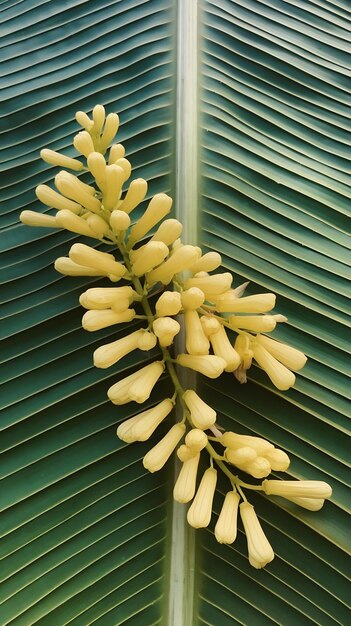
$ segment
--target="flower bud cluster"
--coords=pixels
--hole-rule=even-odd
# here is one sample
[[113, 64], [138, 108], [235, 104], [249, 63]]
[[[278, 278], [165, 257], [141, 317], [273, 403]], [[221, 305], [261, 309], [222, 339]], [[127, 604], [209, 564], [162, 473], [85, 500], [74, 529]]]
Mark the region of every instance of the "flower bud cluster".
[[[228, 272], [216, 272], [221, 264], [221, 256], [215, 251], [204, 253], [198, 246], [184, 245], [181, 240], [182, 224], [169, 216], [173, 201], [166, 193], [159, 193], [151, 198], [135, 221], [132, 213], [146, 198], [148, 186], [143, 178], [132, 179], [126, 191], [124, 186], [131, 175], [131, 167], [122, 144], [113, 143], [119, 124], [118, 114], [106, 114], [103, 106], [96, 105], [90, 117], [80, 110], [75, 117], [82, 129], [74, 138], [73, 144], [80, 158], [62, 155], [50, 149], [41, 150], [41, 157], [47, 163], [64, 168], [55, 177], [55, 190], [46, 185], [38, 185], [36, 196], [45, 206], [56, 210], [55, 215], [23, 211], [20, 218], [24, 224], [65, 229], [118, 248], [119, 257], [86, 244], [73, 243], [67, 257], [57, 258], [55, 269], [63, 275], [107, 278], [112, 284], [122, 281], [121, 286], [91, 287], [80, 296], [80, 305], [86, 309], [81, 322], [86, 331], [95, 331], [141, 318], [148, 324], [97, 348], [93, 355], [94, 366], [104, 369], [112, 366], [136, 350], [148, 352], [157, 346], [162, 356], [114, 383], [108, 390], [108, 398], [117, 406], [132, 402], [139, 404], [146, 402], [166, 369], [175, 386], [175, 394], [151, 406], [123, 422], [117, 428], [117, 436], [126, 443], [147, 441], [165, 420], [171, 421], [166, 434], [145, 453], [143, 466], [151, 472], [160, 471], [175, 450], [181, 463], [173, 494], [177, 502], [191, 503], [187, 515], [188, 523], [195, 528], [207, 527], [210, 523], [217, 478], [214, 462], [225, 471], [231, 482], [215, 527], [215, 536], [219, 543], [233, 543], [237, 534], [237, 518], [239, 512], [247, 539], [249, 560], [254, 567], [262, 568], [273, 559], [274, 554], [253, 508], [242, 493], [242, 488], [256, 488], [270, 495], [279, 495], [309, 510], [318, 510], [332, 493], [328, 484], [315, 481], [279, 481], [266, 479], [271, 471], [287, 471], [290, 462], [287, 454], [262, 438], [228, 432], [220, 433], [216, 424], [217, 412], [192, 389], [182, 389], [175, 368], [181, 365], [215, 380], [224, 372], [233, 373], [238, 381], [246, 382], [247, 371], [255, 360], [279, 390], [288, 390], [295, 382], [294, 371], [300, 370], [307, 360], [303, 353], [267, 336], [286, 317], [272, 313], [276, 296], [272, 293], [244, 296], [248, 283], [232, 288], [233, 276]], [[256, 479], [266, 478], [260, 486], [247, 485], [229, 470], [232, 465]], [[205, 451], [211, 456], [211, 464], [198, 480], [199, 456]], [[170, 351], [182, 330], [185, 338], [183, 352], [171, 356]], [[182, 410], [183, 418], [175, 424], [171, 417], [176, 402]], [[92, 184], [82, 181], [80, 175], [88, 172], [94, 180]], [[153, 311], [148, 297], [160, 292]], [[210, 443], [226, 448], [222, 456]]]

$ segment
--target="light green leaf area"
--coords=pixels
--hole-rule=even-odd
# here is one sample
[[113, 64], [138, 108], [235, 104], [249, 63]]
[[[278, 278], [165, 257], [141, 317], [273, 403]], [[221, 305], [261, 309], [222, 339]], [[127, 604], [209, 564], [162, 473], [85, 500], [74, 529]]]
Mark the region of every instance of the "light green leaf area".
[[[350, 4], [345, 0], [202, 0], [198, 7], [198, 159], [199, 207], [187, 207], [188, 221], [199, 221], [198, 245], [221, 252], [224, 267], [234, 273], [236, 285], [250, 279], [249, 293], [272, 291], [278, 294], [276, 310], [290, 320], [273, 335], [306, 352], [309, 360], [290, 392], [278, 392], [258, 367], [251, 368], [247, 385], [239, 385], [230, 373], [216, 380], [198, 380], [202, 396], [218, 411], [219, 423], [228, 429], [265, 437], [289, 453], [292, 463], [284, 478], [326, 480], [333, 486], [333, 497], [320, 512], [311, 513], [279, 499], [248, 493], [277, 556], [263, 572], [248, 564], [245, 535], [239, 523], [238, 540], [231, 546], [218, 545], [212, 531], [229, 483], [221, 476], [210, 528], [198, 531], [187, 530], [178, 507], [172, 510], [173, 464], [169, 462], [166, 470], [149, 475], [142, 466], [142, 457], [160, 435], [143, 444], [126, 445], [115, 436], [117, 424], [140, 411], [140, 405], [113, 406], [105, 396], [109, 385], [151, 361], [157, 353], [136, 352], [105, 371], [93, 367], [92, 353], [99, 345], [127, 334], [126, 325], [91, 333], [82, 330], [79, 296], [87, 287], [105, 285], [103, 279], [62, 277], [52, 265], [76, 241], [91, 242], [67, 232], [25, 227], [18, 220], [21, 209], [51, 212], [37, 200], [33, 190], [40, 183], [51, 185], [57, 170], [39, 159], [42, 146], [76, 157], [71, 141], [78, 128], [73, 116], [77, 110], [89, 112], [98, 102], [121, 117], [119, 137], [133, 166], [133, 177], [144, 177], [149, 183], [148, 198], [159, 191], [175, 196], [177, 155], [183, 132], [177, 127], [178, 53], [182, 0], [20, 1], [0, 1], [3, 60], [0, 167], [3, 179], [0, 240], [2, 281], [0, 338], [1, 422], [1, 545], [0, 626], [148, 626], [313, 625], [331, 626], [349, 623], [348, 553], [349, 417], [349, 308], [350, 100]], [[164, 375], [144, 409], [170, 394], [170, 381]]]

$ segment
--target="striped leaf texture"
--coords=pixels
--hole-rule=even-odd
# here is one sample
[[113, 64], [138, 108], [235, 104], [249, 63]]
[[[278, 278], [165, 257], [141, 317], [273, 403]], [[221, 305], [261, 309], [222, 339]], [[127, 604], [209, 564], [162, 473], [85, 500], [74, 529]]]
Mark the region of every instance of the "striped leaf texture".
[[[350, 83], [350, 4], [345, 0], [202, 0], [199, 6], [198, 110], [199, 207], [189, 207], [187, 220], [199, 220], [199, 246], [221, 252], [224, 266], [234, 273], [236, 284], [250, 279], [249, 293], [272, 290], [278, 294], [277, 310], [290, 318], [274, 335], [306, 352], [309, 358], [292, 391], [282, 393], [272, 388], [261, 369], [252, 367], [248, 383], [240, 386], [229, 373], [214, 382], [199, 380], [200, 391], [218, 411], [221, 425], [239, 432], [261, 435], [288, 452], [292, 462], [286, 477], [325, 480], [333, 486], [333, 498], [319, 513], [309, 513], [277, 498], [249, 494], [277, 556], [264, 572], [255, 570], [247, 562], [245, 537], [241, 526], [234, 546], [218, 545], [212, 531], [228, 484], [221, 478], [210, 528], [196, 533], [195, 567], [189, 556], [195, 538], [183, 523], [181, 507], [172, 508], [173, 470], [147, 474], [140, 461], [151, 443], [126, 445], [115, 437], [116, 425], [138, 411], [133, 404], [117, 407], [107, 401], [106, 391], [112, 383], [151, 361], [157, 353], [136, 352], [108, 370], [93, 368], [92, 353], [97, 346], [126, 334], [127, 327], [110, 328], [93, 333], [83, 332], [78, 297], [87, 287], [104, 285], [102, 279], [62, 277], [53, 268], [54, 259], [65, 255], [74, 241], [90, 242], [67, 232], [28, 228], [17, 222], [21, 209], [46, 211], [33, 192], [36, 184], [51, 184], [57, 170], [38, 159], [42, 146], [76, 157], [71, 145], [77, 109], [89, 112], [97, 102], [121, 115], [119, 137], [133, 166], [133, 177], [143, 176], [149, 183], [148, 198], [159, 191], [175, 195], [175, 163], [183, 133], [176, 126], [178, 35], [183, 26], [177, 10], [184, 0], [68, 0], [64, 1], [10, 0], [0, 2], [3, 81], [0, 166], [3, 173], [0, 251], [2, 282], [0, 375], [1, 379], [1, 545], [0, 626], [81, 626], [150, 625], [185, 626], [348, 624], [347, 440], [348, 414], [347, 332], [349, 327], [347, 279], [349, 247], [347, 212], [351, 191], [349, 175]], [[150, 407], [170, 393], [170, 381], [164, 375], [147, 403]], [[181, 597], [185, 623], [168, 616]]]

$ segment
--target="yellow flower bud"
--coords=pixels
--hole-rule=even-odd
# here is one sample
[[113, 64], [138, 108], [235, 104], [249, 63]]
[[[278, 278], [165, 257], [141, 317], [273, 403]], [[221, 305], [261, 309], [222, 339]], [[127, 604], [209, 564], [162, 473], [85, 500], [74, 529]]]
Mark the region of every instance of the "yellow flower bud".
[[130, 225], [131, 221], [128, 215], [124, 211], [118, 210], [113, 210], [110, 217], [110, 224], [113, 231], [116, 232], [125, 231]]
[[105, 110], [103, 106], [101, 105], [96, 105], [92, 111], [93, 117], [94, 127], [93, 125], [92, 133], [95, 135], [99, 135], [101, 131], [105, 121]]
[[94, 151], [94, 146], [93, 141], [88, 131], [81, 131], [74, 137], [73, 144], [77, 151], [84, 155], [86, 157], [88, 157], [90, 153]]
[[118, 159], [114, 164], [122, 168], [123, 172], [124, 172], [123, 181], [124, 182], [130, 177], [131, 173], [131, 164], [125, 157]]
[[228, 312], [259, 313], [264, 313], [273, 309], [275, 305], [276, 297], [273, 293], [258, 294], [240, 298], [239, 298], [230, 294], [224, 294], [219, 297], [216, 302], [216, 307], [218, 312]]
[[289, 369], [296, 371], [300, 370], [305, 365], [307, 358], [304, 353], [290, 346], [265, 336], [259, 335], [257, 338], [258, 344], [262, 346], [276, 359]]
[[306, 480], [296, 481], [265, 480], [262, 484], [264, 490], [267, 495], [278, 495], [289, 499], [292, 497], [296, 498], [296, 497], [324, 499], [331, 497], [332, 493], [332, 489], [329, 484], [323, 481]]
[[153, 330], [155, 334], [159, 340], [160, 346], [165, 347], [171, 345], [174, 339], [175, 335], [179, 333], [180, 329], [180, 325], [177, 321], [170, 317], [162, 317], [154, 320], [153, 325]]
[[179, 237], [182, 232], [183, 226], [178, 220], [174, 219], [167, 219], [162, 222], [156, 231], [150, 241], [161, 241], [169, 247]]
[[243, 470], [255, 478], [260, 479], [258, 478], [263, 478], [269, 475], [271, 471], [271, 466], [268, 460], [262, 456], [258, 456], [249, 463], [244, 466]]
[[115, 163], [119, 159], [124, 157], [125, 155], [125, 149], [123, 145], [119, 143], [120, 144], [114, 144], [110, 147], [108, 164], [111, 165]]
[[97, 238], [102, 239], [104, 236], [109, 234], [109, 227], [103, 218], [97, 215], [91, 214], [93, 215], [88, 216], [86, 220], [88, 225], [95, 234]]
[[157, 342], [157, 338], [156, 337], [153, 333], [148, 331], [142, 328], [141, 333], [141, 334], [138, 341], [138, 348], [143, 351], [148, 351], [152, 349], [156, 346]]
[[283, 451], [279, 449], [273, 448], [275, 449], [270, 450], [263, 455], [269, 461], [272, 470], [277, 471], [286, 471], [290, 464], [290, 460], [288, 455]]
[[70, 157], [65, 156], [55, 151], [48, 149], [41, 149], [40, 154], [41, 158], [47, 163], [63, 167], [67, 167], [76, 171], [81, 171], [83, 168], [83, 163], [77, 160]]
[[122, 338], [107, 344], [101, 346], [94, 351], [93, 356], [93, 360], [95, 367], [102, 368], [107, 368], [116, 363], [122, 358], [134, 350], [138, 348], [138, 344], [142, 331], [138, 330]]
[[158, 265], [168, 256], [169, 250], [167, 246], [162, 242], [153, 241], [149, 241], [145, 246], [142, 255], [133, 263], [132, 268], [132, 272], [137, 276], [141, 276], [148, 272]]
[[163, 317], [170, 316], [178, 314], [182, 306], [181, 301], [181, 295], [177, 292], [165, 291], [158, 299], [156, 303], [156, 313], [157, 317]]
[[188, 511], [187, 516], [188, 523], [195, 528], [207, 527], [210, 522], [212, 511], [212, 506], [217, 480], [217, 471], [211, 467], [206, 470], [203, 475], [194, 499]]
[[208, 438], [202, 429], [196, 428], [192, 428], [187, 434], [185, 439], [185, 443], [188, 448], [193, 452], [199, 452], [206, 447], [208, 442]]
[[128, 244], [132, 245], [139, 240], [164, 217], [168, 214], [171, 209], [172, 203], [172, 199], [164, 193], [159, 193], [154, 196], [150, 202], [146, 210], [142, 216], [131, 229]]
[[143, 178], [139, 178], [134, 180], [130, 183], [129, 188], [119, 208], [123, 211], [128, 214], [143, 201], [146, 195], [148, 187], [147, 183]]
[[266, 456], [266, 453], [274, 449], [274, 445], [262, 438], [248, 435], [243, 435], [239, 434], [229, 431], [222, 434], [220, 441], [222, 445], [229, 448], [233, 450], [237, 450], [243, 447], [249, 447], [256, 451], [257, 454], [261, 456]]
[[203, 303], [205, 299], [205, 295], [199, 288], [193, 287], [182, 292], [181, 299], [182, 307], [187, 310], [195, 310], [199, 308]]
[[154, 407], [143, 412], [123, 422], [117, 429], [116, 433], [119, 438], [127, 443], [131, 443], [137, 441], [145, 441], [149, 439], [152, 434], [173, 408], [173, 402], [169, 399], [165, 399]]
[[176, 359], [178, 364], [184, 367], [187, 367], [196, 371], [210, 378], [216, 378], [220, 376], [223, 372], [226, 366], [226, 361], [220, 357], [213, 355], [201, 355], [179, 354]]
[[186, 404], [190, 412], [191, 416], [191, 420], [195, 427], [199, 429], [205, 430], [213, 426], [216, 420], [216, 412], [199, 397], [197, 393], [193, 390], [186, 390], [182, 397]]
[[294, 385], [296, 379], [294, 374], [286, 367], [271, 355], [264, 347], [259, 344], [253, 344], [253, 354], [256, 361], [267, 374], [274, 385], [280, 390], [287, 390]]
[[72, 232], [76, 233], [93, 238], [97, 239], [98, 237], [96, 233], [92, 231], [88, 223], [84, 219], [73, 213], [69, 210], [61, 210], [56, 214], [55, 218], [57, 226], [61, 228], [64, 228]]
[[109, 388], [107, 394], [112, 403], [119, 405], [126, 404], [132, 400], [130, 393], [130, 389], [135, 383], [141, 387], [140, 392], [146, 392], [144, 381], [146, 376], [146, 382], [148, 386], [150, 382], [148, 374], [151, 372], [151, 377], [155, 380], [154, 384], [156, 383], [155, 374], [161, 375], [163, 368], [163, 364], [160, 362], [153, 362], [117, 382]]
[[129, 302], [132, 302], [134, 293], [132, 287], [128, 286], [121, 287], [99, 288], [90, 288], [81, 295], [79, 300], [81, 305], [88, 309], [103, 309], [110, 308], [114, 302], [118, 301], [118, 300], [127, 298]]
[[297, 505], [310, 511], [318, 511], [323, 507], [325, 500], [325, 499], [312, 498], [298, 497], [290, 497], [284, 496], [285, 499], [287, 499]]
[[211, 334], [210, 341], [215, 355], [222, 357], [226, 363], [225, 372], [233, 372], [239, 366], [240, 362], [240, 356], [233, 347], [230, 342], [227, 336], [225, 328], [221, 325], [217, 332]]
[[99, 188], [104, 192], [106, 185], [106, 163], [104, 158], [102, 154], [98, 152], [93, 152], [88, 155], [87, 164], [90, 171], [94, 177]]
[[198, 250], [193, 246], [185, 245], [180, 248], [169, 258], [157, 268], [148, 274], [148, 282], [153, 283], [160, 282], [164, 284], [171, 282], [173, 276], [178, 273], [189, 267], [189, 265], [195, 261], [198, 257]]
[[245, 501], [240, 504], [240, 513], [247, 539], [249, 561], [251, 565], [257, 569], [263, 568], [266, 565], [273, 560], [274, 556], [273, 550], [264, 533], [256, 514], [253, 506], [249, 502]]
[[93, 127], [94, 123], [88, 116], [85, 112], [79, 111], [75, 113], [75, 118], [78, 123], [79, 124], [86, 130], [89, 132]]
[[55, 262], [54, 266], [56, 270], [60, 273], [64, 275], [73, 276], [101, 276], [101, 272], [93, 268], [80, 265], [73, 262], [70, 258], [66, 257], [59, 257]]
[[161, 469], [165, 464], [183, 436], [185, 432], [186, 428], [184, 424], [178, 423], [173, 426], [170, 430], [145, 456], [143, 460], [143, 464], [145, 468], [152, 473]]
[[45, 227], [54, 228], [58, 228], [58, 224], [57, 224], [55, 216], [51, 216], [35, 212], [33, 211], [25, 210], [20, 213], [19, 218], [22, 223], [29, 226]]
[[186, 310], [184, 314], [185, 328], [186, 346], [187, 352], [191, 355], [208, 355], [210, 345], [208, 340], [204, 333], [197, 311], [193, 310]]
[[55, 185], [64, 196], [78, 203], [89, 210], [95, 213], [99, 213], [101, 206], [100, 201], [96, 198], [79, 182], [77, 178], [62, 170], [55, 176]]
[[149, 369], [144, 372], [143, 375], [130, 385], [129, 389], [129, 393], [130, 399], [138, 403], [143, 403], [149, 398], [154, 386], [160, 377], [164, 370], [164, 363], [160, 361], [156, 361], [150, 365]]
[[119, 298], [121, 299], [117, 300], [111, 304], [111, 309], [114, 311], [119, 313], [124, 311], [128, 309], [129, 308], [130, 300], [127, 298]]
[[183, 444], [179, 447], [177, 451], [177, 455], [180, 461], [184, 462], [192, 458], [197, 455], [197, 451], [191, 450], [188, 446]]
[[66, 210], [70, 211], [75, 214], [79, 214], [83, 209], [82, 205], [62, 196], [61, 194], [52, 189], [46, 185], [40, 185], [36, 187], [35, 192], [38, 198], [41, 202], [47, 206], [55, 208], [59, 210]]
[[235, 541], [237, 534], [237, 521], [238, 509], [240, 498], [236, 492], [231, 491], [226, 494], [224, 502], [214, 530], [216, 539], [220, 544], [231, 544]]
[[91, 332], [105, 328], [112, 325], [129, 322], [135, 317], [135, 311], [131, 309], [118, 313], [110, 309], [106, 309], [104, 310], [88, 310], [83, 316], [82, 321], [82, 325], [84, 329]]
[[276, 326], [276, 321], [273, 315], [250, 315], [240, 316], [234, 315], [236, 316], [230, 316], [228, 320], [231, 326], [234, 330], [239, 329], [246, 329], [257, 333], [264, 332], [269, 332], [273, 330]]
[[75, 262], [79, 264], [89, 266], [100, 270], [101, 274], [113, 274], [121, 277], [125, 274], [126, 270], [125, 266], [118, 262], [116, 262], [113, 255], [99, 251], [84, 244], [76, 243], [71, 248], [69, 252], [69, 257]]
[[184, 462], [174, 487], [173, 494], [174, 500], [181, 503], [186, 503], [193, 499], [196, 488], [196, 481], [198, 466], [201, 454], [197, 453], [194, 456]]
[[105, 190], [103, 194], [102, 203], [105, 209], [112, 211], [116, 206], [119, 200], [124, 180], [124, 170], [116, 164], [106, 166], [106, 183]]
[[257, 458], [257, 452], [252, 448], [248, 446], [244, 446], [235, 450], [228, 448], [225, 451], [225, 457], [228, 462], [242, 469], [247, 465]]
[[222, 326], [219, 320], [212, 316], [207, 316], [203, 315], [200, 319], [204, 332], [207, 337], [209, 337], [214, 333], [218, 332]]
[[209, 272], [215, 270], [220, 266], [222, 261], [221, 256], [219, 253], [212, 251], [207, 253], [200, 257], [198, 261], [192, 266], [191, 265], [190, 271], [195, 274], [201, 271]]
[[210, 299], [209, 296], [218, 295], [226, 291], [230, 288], [233, 278], [230, 273], [221, 273], [223, 274], [207, 275], [197, 275], [193, 277], [186, 280], [184, 284], [184, 288], [188, 289], [192, 287], [197, 287], [203, 291], [206, 296], [206, 299]]
[[104, 129], [99, 142], [99, 151], [104, 155], [108, 147], [113, 140], [118, 130], [119, 126], [119, 116], [115, 113], [111, 113], [107, 115]]

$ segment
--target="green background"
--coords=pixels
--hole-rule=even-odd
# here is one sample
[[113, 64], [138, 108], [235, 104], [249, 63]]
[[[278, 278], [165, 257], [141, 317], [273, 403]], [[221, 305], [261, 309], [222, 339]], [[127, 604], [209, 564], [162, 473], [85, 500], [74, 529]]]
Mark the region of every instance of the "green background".
[[[116, 424], [135, 411], [135, 406], [115, 407], [106, 400], [107, 387], [151, 356], [135, 354], [106, 371], [93, 368], [91, 353], [105, 338], [123, 336], [124, 328], [88, 333], [81, 329], [78, 299], [86, 284], [104, 284], [93, 279], [63, 277], [53, 270], [54, 259], [65, 255], [76, 236], [66, 232], [28, 228], [18, 223], [20, 209], [45, 210], [33, 194], [36, 184], [51, 182], [57, 170], [39, 160], [39, 150], [45, 146], [75, 156], [71, 141], [76, 129], [75, 110], [90, 111], [97, 102], [121, 116], [119, 136], [132, 163], [134, 176], [149, 180], [149, 196], [160, 191], [175, 195], [175, 157], [181, 134], [176, 126], [178, 4], [171, 0], [0, 2], [4, 78], [0, 124], [3, 182], [1, 220], [1, 382], [1, 538], [0, 624], [15, 626], [96, 626], [169, 624], [167, 608], [173, 589], [169, 550], [172, 542], [171, 471], [148, 475], [140, 462], [150, 443], [126, 446], [115, 437]], [[195, 582], [185, 560], [183, 593], [195, 595], [193, 625], [345, 625], [349, 623], [348, 547], [348, 417], [349, 287], [347, 279], [350, 243], [347, 218], [350, 194], [350, 5], [348, 1], [306, 0], [203, 0], [199, 6], [198, 118], [200, 203], [188, 211], [199, 216], [199, 246], [220, 251], [237, 284], [250, 279], [249, 294], [265, 290], [277, 292], [277, 311], [286, 314], [290, 321], [274, 335], [305, 351], [309, 358], [292, 391], [277, 392], [260, 369], [253, 366], [247, 385], [235, 384], [229, 374], [216, 381], [199, 381], [203, 393], [220, 414], [220, 423], [237, 431], [264, 436], [291, 456], [290, 478], [327, 480], [333, 487], [333, 497], [319, 513], [310, 513], [277, 499], [251, 497], [277, 556], [264, 572], [249, 566], [241, 526], [236, 543], [229, 547], [216, 544], [211, 528], [196, 533]], [[149, 401], [150, 406], [168, 392], [170, 382], [163, 378]], [[214, 510], [217, 515], [226, 486], [221, 480]]]

